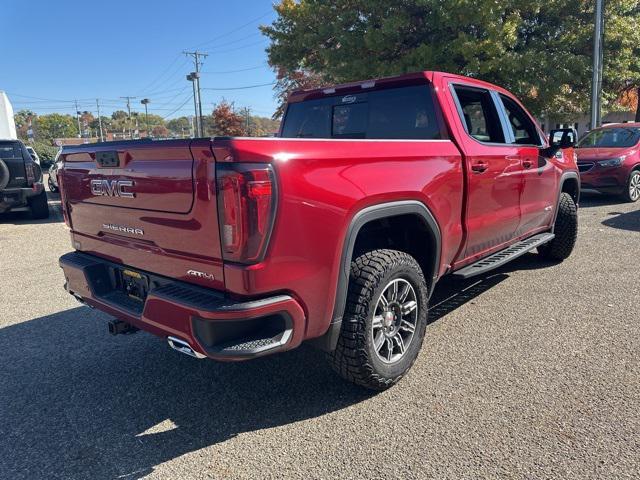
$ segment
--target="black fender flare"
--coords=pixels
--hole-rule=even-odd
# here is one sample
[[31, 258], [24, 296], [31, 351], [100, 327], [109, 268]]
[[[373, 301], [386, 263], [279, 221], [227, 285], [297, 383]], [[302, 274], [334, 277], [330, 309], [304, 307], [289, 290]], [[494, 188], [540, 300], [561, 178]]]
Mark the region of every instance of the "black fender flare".
[[576, 194], [574, 200], [577, 206], [579, 204], [580, 197], [581, 191], [581, 185], [579, 173], [574, 171], [567, 171], [562, 174], [559, 181], [557, 199], [555, 207], [554, 217], [553, 222], [553, 231], [555, 228], [555, 224], [558, 214], [560, 201], [560, 197], [563, 192], [564, 184], [569, 180], [576, 180], [577, 185]]
[[442, 240], [440, 229], [432, 213], [424, 203], [414, 200], [401, 201], [378, 204], [366, 207], [356, 213], [351, 220], [344, 239], [340, 261], [334, 306], [331, 321], [327, 333], [312, 342], [323, 350], [331, 351], [335, 349], [341, 328], [342, 318], [346, 306], [351, 262], [357, 237], [361, 229], [369, 222], [386, 218], [408, 215], [414, 215], [421, 219], [426, 227], [435, 248], [434, 254], [432, 255], [430, 272], [426, 272], [430, 296], [437, 281], [439, 272]]

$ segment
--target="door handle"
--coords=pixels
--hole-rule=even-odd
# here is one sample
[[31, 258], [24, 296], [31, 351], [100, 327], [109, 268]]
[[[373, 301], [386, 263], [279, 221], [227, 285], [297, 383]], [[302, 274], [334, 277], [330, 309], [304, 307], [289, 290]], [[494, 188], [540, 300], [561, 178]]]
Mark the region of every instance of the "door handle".
[[471, 170], [475, 173], [482, 173], [486, 171], [488, 169], [489, 165], [487, 163], [481, 162], [477, 162], [479, 163], [476, 163], [471, 166]]
[[533, 161], [528, 159], [526, 159], [522, 161], [522, 164], [525, 169], [530, 169], [533, 165]]

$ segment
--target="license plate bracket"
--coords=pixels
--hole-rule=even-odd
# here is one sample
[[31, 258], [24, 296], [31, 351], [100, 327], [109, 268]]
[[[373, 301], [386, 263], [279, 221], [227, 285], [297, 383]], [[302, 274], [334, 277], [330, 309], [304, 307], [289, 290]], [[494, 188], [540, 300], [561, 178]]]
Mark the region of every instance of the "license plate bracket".
[[120, 273], [121, 287], [122, 291], [129, 297], [140, 302], [145, 302], [149, 289], [149, 280], [147, 276], [136, 271], [128, 269], [123, 269], [118, 272]]

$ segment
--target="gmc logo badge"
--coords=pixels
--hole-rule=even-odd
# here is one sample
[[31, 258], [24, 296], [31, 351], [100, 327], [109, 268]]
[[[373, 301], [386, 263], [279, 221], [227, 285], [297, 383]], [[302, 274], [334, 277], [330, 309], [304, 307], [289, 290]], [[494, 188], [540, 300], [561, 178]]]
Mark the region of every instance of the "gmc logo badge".
[[135, 198], [135, 193], [124, 189], [134, 186], [134, 182], [130, 180], [95, 180], [91, 180], [91, 191], [93, 195], [98, 196], [120, 197], [125, 198]]

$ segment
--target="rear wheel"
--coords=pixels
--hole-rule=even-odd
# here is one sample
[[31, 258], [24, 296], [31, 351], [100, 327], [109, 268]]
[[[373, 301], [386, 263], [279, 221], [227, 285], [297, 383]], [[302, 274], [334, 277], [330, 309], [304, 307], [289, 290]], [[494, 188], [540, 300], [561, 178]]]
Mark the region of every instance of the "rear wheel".
[[49, 211], [46, 191], [44, 190], [39, 194], [29, 198], [28, 201], [31, 214], [34, 219], [45, 219], [49, 217]]
[[627, 188], [623, 192], [621, 196], [627, 202], [637, 202], [640, 198], [640, 170], [633, 170], [630, 175], [627, 184]]
[[570, 256], [574, 248], [577, 239], [578, 225], [578, 217], [576, 204], [570, 194], [562, 192], [560, 198], [554, 231], [555, 237], [552, 241], [538, 248], [538, 252], [547, 259], [555, 261], [562, 261]]
[[1, 159], [0, 160], [0, 191], [1, 191], [5, 188], [8, 183], [10, 179], [10, 173], [8, 168], [5, 162]]
[[414, 258], [403, 252], [391, 250], [375, 250], [361, 255], [352, 262], [348, 298], [337, 348], [331, 355], [333, 368], [347, 380], [370, 389], [383, 390], [397, 383], [413, 364], [421, 348], [427, 323], [427, 285], [420, 267]]

